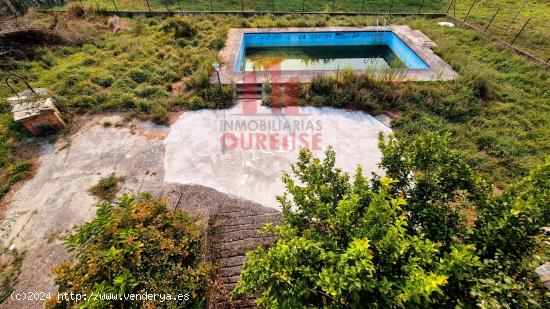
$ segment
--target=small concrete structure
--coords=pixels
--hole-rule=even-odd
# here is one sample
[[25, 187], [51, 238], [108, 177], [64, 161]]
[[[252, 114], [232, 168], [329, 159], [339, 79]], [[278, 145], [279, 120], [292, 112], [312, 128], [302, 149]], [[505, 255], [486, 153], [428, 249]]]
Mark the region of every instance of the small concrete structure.
[[539, 277], [541, 281], [542, 281], [546, 288], [550, 289], [550, 262], [549, 262], [537, 268], [535, 271]]
[[[391, 25], [387, 26], [345, 27], [299, 27], [277, 28], [233, 28], [229, 30], [227, 39], [224, 48], [220, 51], [219, 58], [223, 61], [219, 72], [222, 85], [231, 83], [242, 84], [251, 83], [250, 72], [240, 72], [235, 69], [244, 35], [250, 33], [282, 33], [303, 32], [307, 33], [314, 32], [392, 32], [398, 37], [428, 65], [429, 69], [400, 69], [396, 71], [401, 79], [413, 81], [449, 81], [455, 79], [458, 75], [446, 62], [433, 52], [432, 48], [436, 46], [434, 42], [420, 31], [411, 29], [408, 25]], [[299, 71], [277, 71], [279, 83], [286, 83], [298, 80], [302, 82], [310, 82], [314, 76], [321, 75], [335, 76], [336, 71], [324, 71], [303, 70]], [[264, 82], [272, 82], [270, 71], [254, 74], [252, 82], [260, 84]], [[217, 82], [217, 76], [211, 75], [211, 82]], [[359, 74], [368, 72], [364, 70], [353, 70]], [[379, 74], [384, 72], [373, 72]]]
[[21, 123], [35, 136], [42, 136], [50, 134], [65, 127], [65, 124], [51, 97], [48, 97], [46, 89], [39, 88], [34, 91], [27, 90], [20, 92], [15, 96], [8, 98], [8, 102], [11, 104], [14, 121]]

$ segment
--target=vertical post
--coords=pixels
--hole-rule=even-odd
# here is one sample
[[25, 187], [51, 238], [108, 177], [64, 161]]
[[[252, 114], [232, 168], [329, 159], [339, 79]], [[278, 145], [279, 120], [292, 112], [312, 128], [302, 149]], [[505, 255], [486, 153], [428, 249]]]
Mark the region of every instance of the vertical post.
[[529, 18], [518, 33], [510, 44], [513, 45], [517, 39], [523, 31], [529, 22], [530, 22], [531, 18]]
[[335, 8], [335, 4], [336, 0], [333, 0], [332, 7], [332, 12], [334, 13]]
[[392, 0], [389, 10], [388, 14], [391, 14], [394, 4], [395, 0]]
[[362, 4], [361, 8], [360, 13], [363, 13], [364, 6], [365, 2], [365, 0], [363, 0], [362, 3]]
[[417, 14], [420, 14], [425, 2], [425, 0], [422, 0], [422, 1]]
[[275, 12], [275, 0], [272, 0], [272, 11]]
[[485, 32], [487, 32], [492, 23], [496, 17], [500, 10], [500, 7], [499, 7], [491, 19], [489, 23], [486, 27], [484, 31]]
[[305, 12], [305, 0], [303, 0], [302, 3], [302, 12]]
[[112, 2], [115, 8], [115, 11], [118, 11], [117, 4], [116, 6], [115, 0], [112, 0]]
[[244, 0], [241, 0], [241, 11], [244, 12]]
[[145, 0], [148, 7], [149, 12], [151, 12], [151, 9], [150, 4], [148, 0]]
[[214, 10], [213, 4], [213, 0], [210, 0], [211, 8], [212, 13]]
[[524, 2], [511, 21], [506, 30], [506, 32], [508, 32], [513, 23], [514, 23], [521, 12], [525, 7], [528, 2], [528, 0], [525, 0]]
[[446, 14], [448, 14], [455, 0], [451, 0], [451, 1], [446, 12]]
[[463, 21], [466, 22], [466, 20], [469, 16], [473, 8], [477, 1], [478, 0], [474, 0], [468, 12]]

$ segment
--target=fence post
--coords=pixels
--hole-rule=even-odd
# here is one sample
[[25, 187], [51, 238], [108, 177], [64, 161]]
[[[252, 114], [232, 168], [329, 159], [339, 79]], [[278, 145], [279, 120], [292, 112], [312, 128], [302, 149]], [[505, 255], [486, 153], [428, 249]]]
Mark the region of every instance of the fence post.
[[211, 8], [211, 12], [215, 11], [214, 10], [213, 4], [213, 0], [210, 0]]
[[528, 0], [525, 0], [524, 2], [511, 21], [506, 30], [506, 32], [508, 32], [510, 28], [517, 18], [521, 12], [525, 7], [528, 2]]
[[513, 45], [517, 39], [523, 31], [529, 22], [530, 22], [531, 18], [529, 18], [518, 33], [510, 44], [511, 45]]
[[468, 12], [463, 21], [466, 22], [466, 21], [470, 14], [473, 8], [477, 1], [478, 0], [474, 0]]
[[392, 0], [389, 10], [388, 14], [391, 14], [394, 4], [395, 0]]
[[419, 8], [418, 13], [419, 14], [420, 14], [422, 9], [424, 5], [425, 0], [423, 0]]
[[241, 0], [241, 11], [244, 12], [244, 0]]
[[149, 12], [151, 12], [151, 8], [148, 0], [145, 0], [149, 10]]
[[363, 0], [362, 3], [362, 4], [361, 8], [360, 13], [363, 13], [364, 6], [365, 2], [365, 0]]
[[336, 0], [333, 0], [332, 7], [332, 13], [334, 13], [335, 8], [335, 4]]
[[446, 12], [446, 14], [448, 14], [455, 0], [451, 0], [451, 1]]
[[303, 0], [302, 3], [302, 12], [305, 12], [305, 0]]
[[272, 0], [272, 11], [275, 12], [275, 0]]
[[117, 4], [116, 6], [115, 0], [112, 0], [112, 2], [115, 8], [115, 11], [118, 11]]
[[484, 31], [485, 32], [487, 32], [492, 23], [496, 17], [500, 10], [500, 7], [499, 7], [491, 19], [489, 23], [486, 27]]

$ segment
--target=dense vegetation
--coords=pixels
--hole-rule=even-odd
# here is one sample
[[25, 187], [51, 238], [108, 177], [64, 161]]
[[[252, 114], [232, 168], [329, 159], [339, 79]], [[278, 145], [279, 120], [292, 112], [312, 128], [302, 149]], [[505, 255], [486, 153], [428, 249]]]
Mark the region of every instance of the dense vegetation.
[[[97, 217], [84, 225], [66, 239], [66, 244], [69, 250], [74, 252], [75, 260], [66, 262], [55, 269], [55, 281], [61, 293], [88, 294], [86, 299], [77, 300], [58, 299], [49, 303], [50, 308], [72, 308], [76, 305], [87, 308], [102, 308], [113, 307], [128, 308], [136, 306], [150, 308], [161, 306], [172, 308], [202, 308], [207, 290], [210, 266], [201, 262], [201, 228], [196, 219], [179, 210], [169, 211], [165, 203], [147, 195], [138, 198], [124, 194], [116, 203], [104, 202], [98, 205]], [[121, 300], [123, 294], [139, 294], [148, 293], [175, 297], [179, 294], [189, 294], [186, 298], [180, 301], [154, 300]], [[118, 300], [103, 300], [98, 295], [119, 296]]]
[[[122, 19], [116, 31], [108, 27], [110, 19], [95, 15], [92, 10], [74, 7], [66, 14], [57, 17], [31, 12], [27, 19], [21, 19], [35, 27], [49, 28], [52, 24], [62, 35], [69, 34], [70, 42], [60, 45], [40, 45], [28, 51], [29, 61], [21, 60], [0, 72], [0, 78], [16, 73], [26, 78], [36, 87], [41, 86], [49, 88], [70, 113], [91, 111], [126, 110], [130, 117], [150, 118], [161, 123], [167, 120], [168, 111], [179, 108], [190, 109], [224, 107], [230, 105], [232, 88], [209, 87], [209, 77], [219, 49], [223, 46], [227, 29], [233, 27], [319, 26], [337, 25], [356, 26], [374, 24], [379, 17], [311, 16], [289, 15], [275, 18], [269, 15], [246, 18], [235, 16], [202, 16], [182, 18], [144, 18]], [[385, 86], [381, 83], [371, 84], [373, 88], [361, 90], [375, 97], [358, 98], [367, 103], [366, 108], [356, 107], [371, 112], [394, 107], [405, 113], [393, 123], [399, 138], [411, 137], [426, 130], [452, 133], [451, 145], [465, 154], [469, 164], [501, 186], [518, 179], [543, 160], [550, 147], [548, 127], [550, 76], [539, 64], [530, 62], [493, 43], [478, 33], [462, 28], [450, 29], [432, 26], [439, 20], [412, 18], [388, 18], [388, 23], [405, 24], [422, 31], [440, 45], [435, 50], [460, 73], [459, 81], [447, 83], [413, 83]], [[30, 164], [23, 162], [13, 153], [25, 131], [12, 122], [7, 104], [4, 100], [1, 104], [0, 127], [0, 166], [1, 194], [5, 194], [13, 184], [29, 174]], [[0, 95], [3, 99], [11, 94], [6, 87], [0, 87]], [[377, 93], [380, 87], [384, 88], [382, 98]]]
[[542, 228], [550, 224], [550, 159], [500, 195], [494, 195], [489, 185], [475, 173], [458, 153], [449, 150], [446, 137], [431, 133], [407, 143], [399, 142], [392, 138], [386, 142], [381, 136], [380, 145], [383, 155], [381, 164], [389, 177], [366, 179], [359, 168], [353, 178], [335, 167], [335, 153], [330, 149], [322, 161], [308, 152], [302, 152], [297, 163], [292, 166], [292, 174], [282, 177], [287, 192], [279, 198], [283, 213], [283, 223], [279, 226], [268, 225], [262, 230], [280, 237], [270, 249], [259, 248], [250, 253], [234, 295], [260, 296], [256, 300], [261, 307], [276, 308], [320, 307], [333, 308], [452, 307], [511, 308], [546, 307], [550, 299], [550, 295], [534, 274], [533, 267], [550, 260], [548, 244], [543, 242]]
[[[161, 11], [192, 10], [207, 11], [211, 10], [222, 11], [267, 11], [290, 12], [312, 11], [317, 12], [364, 12], [373, 13], [402, 12], [410, 13], [429, 12], [449, 13], [462, 21], [471, 9], [467, 21], [483, 30], [488, 24], [499, 7], [500, 9], [488, 32], [502, 38], [507, 42], [511, 42], [528, 18], [532, 18], [523, 35], [519, 37], [515, 44], [544, 60], [550, 58], [550, 35], [547, 30], [547, 23], [550, 16], [550, 8], [546, 0], [531, 0], [523, 7], [525, 0], [491, 0], [477, 1], [473, 7], [474, 0], [460, 0], [452, 2], [448, 0], [357, 0], [254, 0], [159, 0], [115, 0], [117, 10], [124, 10]], [[96, 7], [103, 10], [111, 11], [116, 10], [111, 0], [72, 0]], [[387, 18], [382, 16], [378, 18], [382, 24]]]

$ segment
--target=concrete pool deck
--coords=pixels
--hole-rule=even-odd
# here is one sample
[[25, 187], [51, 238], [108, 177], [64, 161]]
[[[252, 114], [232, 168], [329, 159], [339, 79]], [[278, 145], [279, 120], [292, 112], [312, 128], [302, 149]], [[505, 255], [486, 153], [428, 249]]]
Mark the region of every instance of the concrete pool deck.
[[[234, 83], [238, 84], [247, 83], [254, 83], [273, 82], [272, 72], [239, 72], [235, 70], [236, 64], [244, 34], [251, 33], [319, 32], [384, 32], [391, 31], [396, 35], [424, 61], [430, 67], [426, 69], [403, 69], [395, 70], [396, 75], [402, 80], [425, 81], [433, 81], [437, 80], [446, 81], [455, 79], [458, 75], [446, 62], [433, 52], [431, 48], [437, 45], [422, 32], [412, 29], [406, 25], [391, 25], [389, 26], [345, 27], [298, 27], [276, 28], [233, 28], [229, 30], [228, 36], [224, 47], [219, 54], [222, 64], [220, 68], [220, 81], [225, 84]], [[277, 71], [277, 83], [285, 83], [292, 81], [309, 82], [315, 75], [335, 75], [336, 71], [318, 71], [305, 70], [301, 71]], [[374, 71], [374, 76], [389, 73], [381, 71]], [[372, 71], [354, 70], [358, 73], [370, 73]], [[215, 74], [210, 78], [214, 82], [218, 80]]]
[[[260, 106], [258, 102], [248, 102], [244, 101], [227, 110], [206, 110], [184, 113], [173, 125], [165, 140], [164, 175], [164, 183], [195, 184], [214, 188], [222, 192], [236, 195], [268, 207], [279, 209], [275, 196], [284, 193], [284, 186], [280, 179], [284, 172], [290, 172], [290, 165], [297, 160], [300, 148], [308, 148], [317, 157], [324, 157], [324, 151], [331, 145], [336, 153], [336, 165], [352, 175], [360, 163], [366, 176], [373, 172], [384, 174], [376, 165], [380, 162], [381, 154], [377, 146], [379, 132], [388, 135], [391, 129], [370, 115], [360, 112], [331, 108], [301, 107], [288, 112], [273, 113], [271, 108]], [[226, 150], [222, 146], [222, 137], [225, 141]]]

